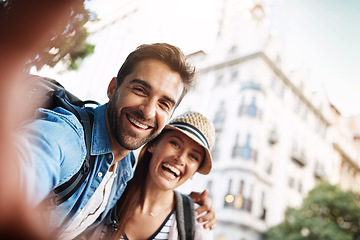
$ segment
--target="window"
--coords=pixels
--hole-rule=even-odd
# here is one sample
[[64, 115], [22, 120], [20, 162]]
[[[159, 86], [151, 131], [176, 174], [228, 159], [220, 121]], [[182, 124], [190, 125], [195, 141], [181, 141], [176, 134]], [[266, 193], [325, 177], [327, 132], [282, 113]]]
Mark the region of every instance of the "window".
[[234, 55], [238, 52], [238, 48], [237, 45], [233, 45], [229, 50], [229, 54], [230, 56]]
[[260, 205], [261, 203], [260, 209], [261, 207], [260, 212], [260, 219], [264, 221], [265, 219], [266, 221], [266, 215], [267, 211], [265, 201], [265, 194], [264, 190], [261, 194], [261, 201]]
[[218, 143], [219, 141], [219, 137], [218, 135], [215, 139], [215, 143], [213, 148], [211, 152], [212, 157], [214, 161], [218, 160], [220, 153], [220, 148]]
[[282, 98], [284, 95], [285, 88], [283, 84], [282, 83], [278, 85], [277, 91], [277, 95]]
[[251, 145], [250, 147], [251, 136], [249, 133], [246, 138], [246, 142], [242, 153], [242, 158], [247, 160], [250, 159], [251, 155]]
[[293, 188], [294, 186], [294, 178], [290, 176], [288, 178], [288, 184], [289, 188]]
[[303, 189], [303, 186], [301, 182], [299, 181], [297, 190], [298, 190], [299, 193], [302, 193]]
[[271, 175], [272, 171], [272, 163], [270, 160], [266, 162], [265, 168], [265, 172], [270, 175]]
[[242, 151], [242, 147], [240, 145], [239, 140], [239, 136], [241, 135], [237, 134], [236, 137], [235, 144], [233, 148], [232, 155], [233, 158], [237, 156], [240, 156]]
[[257, 111], [256, 102], [256, 98], [254, 95], [252, 98], [252, 101], [248, 108], [248, 115], [252, 117], [256, 117]]
[[261, 118], [261, 113], [258, 108], [256, 102], [256, 96], [252, 96], [250, 105], [245, 103], [245, 99], [244, 97], [242, 98], [240, 106], [238, 112], [238, 116], [246, 115], [250, 117], [257, 117]]
[[223, 82], [224, 75], [221, 73], [222, 74], [217, 74], [215, 82], [215, 87], [221, 85]]
[[237, 79], [238, 75], [238, 71], [236, 70], [234, 70], [231, 75], [231, 81], [235, 81]]
[[222, 128], [225, 121], [226, 114], [225, 103], [226, 102], [222, 101], [215, 115], [213, 123], [214, 123], [215, 129], [220, 131]]
[[235, 146], [234, 144], [233, 148], [232, 157], [235, 158], [240, 156], [242, 159], [247, 160], [254, 160], [256, 163], [257, 157], [257, 151], [251, 147], [251, 136], [249, 133], [246, 137], [246, 140], [244, 145], [241, 145], [240, 142], [240, 136], [238, 133], [236, 136]]
[[276, 79], [275, 78], [271, 78], [269, 84], [269, 85], [271, 89], [275, 89], [276, 85]]
[[234, 201], [234, 197], [231, 192], [232, 183], [232, 179], [230, 179], [229, 182], [227, 194], [226, 193], [225, 198], [224, 207], [231, 207]]
[[225, 197], [224, 207], [229, 208], [237, 209], [240, 210], [244, 210], [248, 212], [251, 212], [252, 206], [252, 199], [244, 196], [245, 181], [243, 180], [240, 181], [238, 191], [235, 195], [231, 191], [232, 186], [233, 182], [230, 178], [229, 183], [228, 193]]

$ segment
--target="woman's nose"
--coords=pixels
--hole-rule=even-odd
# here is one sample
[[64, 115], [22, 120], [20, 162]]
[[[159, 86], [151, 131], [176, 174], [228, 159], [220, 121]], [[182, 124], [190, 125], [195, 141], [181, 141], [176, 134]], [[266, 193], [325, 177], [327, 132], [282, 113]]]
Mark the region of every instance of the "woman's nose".
[[182, 165], [186, 164], [185, 163], [185, 154], [183, 153], [181, 154], [180, 154], [176, 156], [176, 160], [177, 164]]

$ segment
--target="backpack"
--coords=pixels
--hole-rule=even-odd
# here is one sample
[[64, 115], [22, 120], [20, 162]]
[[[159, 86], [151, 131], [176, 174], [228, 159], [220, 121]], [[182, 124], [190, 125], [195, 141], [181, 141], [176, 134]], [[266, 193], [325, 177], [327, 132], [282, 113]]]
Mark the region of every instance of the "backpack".
[[86, 106], [88, 104], [92, 104], [99, 105], [99, 103], [91, 100], [83, 101], [65, 89], [60, 83], [53, 79], [34, 75], [30, 75], [25, 79], [27, 85], [26, 92], [26, 97], [29, 101], [24, 104], [28, 104], [23, 108], [26, 110], [23, 114], [22, 118], [27, 119], [34, 115], [35, 110], [40, 107], [49, 109], [53, 109], [57, 107], [61, 107], [69, 111], [75, 115], [83, 126], [87, 153], [82, 166], [80, 169], [71, 179], [55, 188], [43, 202], [48, 207], [56, 207], [65, 201], [73, 195], [85, 180], [93, 166], [94, 162], [94, 157], [90, 155], [92, 134], [93, 114]]
[[180, 240], [192, 240], [194, 239], [195, 229], [194, 203], [192, 199], [192, 198], [187, 195], [174, 191], [175, 192], [176, 210], [176, 215], [177, 225], [179, 237]]

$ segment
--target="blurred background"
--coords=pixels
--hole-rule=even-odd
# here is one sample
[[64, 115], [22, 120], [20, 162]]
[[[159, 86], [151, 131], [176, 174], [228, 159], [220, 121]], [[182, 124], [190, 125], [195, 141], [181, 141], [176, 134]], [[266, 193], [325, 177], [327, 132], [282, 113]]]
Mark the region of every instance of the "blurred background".
[[[360, 135], [360, 93], [359, 69], [360, 41], [360, 2], [353, 0], [344, 1], [336, 0], [155, 0], [87, 0], [79, 13], [71, 15], [73, 21], [66, 25], [65, 36], [62, 40], [69, 43], [46, 47], [45, 54], [38, 54], [26, 63], [26, 71], [58, 80], [71, 92], [83, 99], [92, 99], [103, 103], [107, 102], [106, 89], [128, 54], [142, 43], [166, 42], [180, 47], [197, 69], [197, 85], [184, 99], [176, 111], [176, 115], [188, 110], [200, 111], [214, 122], [216, 129], [216, 143], [213, 152], [213, 171], [207, 176], [198, 175], [179, 190], [186, 192], [209, 188], [219, 223], [214, 231], [215, 240], [234, 239], [242, 240], [263, 239], [360, 239], [359, 215], [360, 167], [359, 143]], [[79, 24], [78, 29], [70, 29], [73, 24]], [[78, 43], [72, 48], [67, 47], [74, 42]]]

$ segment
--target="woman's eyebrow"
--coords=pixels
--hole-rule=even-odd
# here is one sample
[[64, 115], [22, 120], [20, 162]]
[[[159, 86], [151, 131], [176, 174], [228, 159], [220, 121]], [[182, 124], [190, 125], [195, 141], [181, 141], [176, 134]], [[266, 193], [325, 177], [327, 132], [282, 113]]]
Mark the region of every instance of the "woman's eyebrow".
[[192, 150], [195, 152], [200, 154], [201, 155], [202, 155], [202, 151], [200, 151], [196, 149], [193, 148]]
[[182, 142], [184, 142], [182, 138], [175, 135], [173, 136], [172, 137], [177, 139]]

